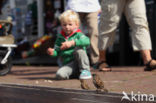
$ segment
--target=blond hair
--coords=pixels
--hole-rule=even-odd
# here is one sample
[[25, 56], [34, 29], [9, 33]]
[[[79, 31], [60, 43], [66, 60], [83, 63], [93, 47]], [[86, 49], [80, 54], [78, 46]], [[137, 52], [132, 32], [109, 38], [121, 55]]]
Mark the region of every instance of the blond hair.
[[61, 23], [65, 23], [70, 21], [74, 21], [77, 25], [80, 25], [80, 22], [79, 15], [75, 12], [71, 10], [67, 10], [65, 11], [60, 15], [59, 19]]

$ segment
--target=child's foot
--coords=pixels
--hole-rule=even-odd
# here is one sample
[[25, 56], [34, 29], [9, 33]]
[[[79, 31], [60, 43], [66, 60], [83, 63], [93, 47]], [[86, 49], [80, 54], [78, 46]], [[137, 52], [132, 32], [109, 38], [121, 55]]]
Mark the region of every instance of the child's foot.
[[88, 79], [92, 78], [91, 73], [90, 71], [86, 70], [82, 70], [82, 71], [79, 78], [82, 79]]

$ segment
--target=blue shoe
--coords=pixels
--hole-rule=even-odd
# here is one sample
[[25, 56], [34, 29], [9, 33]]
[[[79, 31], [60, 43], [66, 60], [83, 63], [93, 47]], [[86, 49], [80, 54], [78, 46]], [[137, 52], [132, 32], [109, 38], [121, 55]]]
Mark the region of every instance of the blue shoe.
[[82, 71], [79, 78], [82, 79], [88, 79], [92, 78], [91, 73], [90, 71], [86, 70], [82, 70]]

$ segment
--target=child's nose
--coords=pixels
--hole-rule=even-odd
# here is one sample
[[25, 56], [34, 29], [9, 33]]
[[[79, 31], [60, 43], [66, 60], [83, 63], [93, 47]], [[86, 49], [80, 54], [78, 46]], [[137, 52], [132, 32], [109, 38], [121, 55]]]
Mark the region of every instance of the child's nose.
[[66, 28], [69, 28], [69, 25], [66, 25]]

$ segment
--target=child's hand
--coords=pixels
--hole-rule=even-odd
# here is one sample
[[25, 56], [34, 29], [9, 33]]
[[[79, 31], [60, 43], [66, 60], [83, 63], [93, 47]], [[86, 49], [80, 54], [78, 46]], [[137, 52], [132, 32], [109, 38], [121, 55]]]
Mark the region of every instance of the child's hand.
[[54, 49], [53, 48], [49, 48], [48, 47], [47, 52], [49, 55], [53, 55], [54, 53]]
[[70, 48], [70, 47], [75, 45], [75, 41], [73, 40], [71, 41], [69, 41], [63, 42], [60, 48], [62, 50], [64, 50]]

